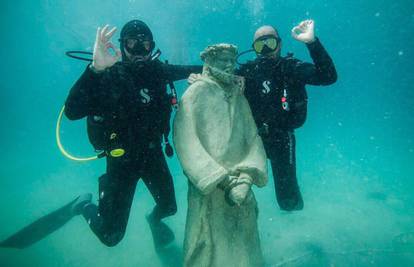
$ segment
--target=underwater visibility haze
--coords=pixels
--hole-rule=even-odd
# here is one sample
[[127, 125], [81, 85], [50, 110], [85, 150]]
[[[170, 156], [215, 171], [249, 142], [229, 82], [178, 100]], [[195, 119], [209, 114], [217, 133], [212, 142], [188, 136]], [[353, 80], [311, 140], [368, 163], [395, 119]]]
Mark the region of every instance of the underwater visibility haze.
[[[79, 1], [20, 0], [0, 2], [0, 26], [2, 37], [0, 76], [0, 145], [0, 241], [33, 221], [67, 203], [80, 194], [91, 192], [97, 201], [98, 177], [105, 172], [105, 159], [84, 163], [75, 162], [63, 157], [56, 145], [55, 134], [56, 119], [71, 87], [83, 72], [87, 63], [69, 58], [64, 53], [69, 50], [92, 51], [97, 27], [107, 24], [119, 28], [112, 41], [118, 46], [119, 31], [128, 20], [139, 19], [148, 24], [152, 31], [156, 45], [162, 52], [161, 59], [174, 64], [202, 64], [199, 54], [206, 46], [218, 43], [236, 44], [241, 52], [250, 48], [255, 30], [262, 25], [271, 25], [277, 28], [282, 39], [282, 55], [292, 51], [297, 58], [312, 62], [306, 46], [291, 37], [290, 30], [302, 20], [311, 19], [315, 21], [315, 32], [332, 58], [338, 73], [338, 81], [329, 87], [306, 86], [309, 99], [308, 117], [304, 126], [296, 130], [297, 174], [304, 200], [304, 210], [292, 212], [281, 211], [277, 205], [270, 169], [269, 182], [265, 188], [254, 188], [259, 210], [259, 230], [266, 266], [414, 266], [414, 49], [414, 2], [409, 0], [367, 0], [363, 1], [317, 0], [192, 0], [147, 0]], [[49, 236], [24, 250], [0, 248], [0, 266], [101, 266], [142, 266], [147, 267], [180, 266], [187, 205], [187, 182], [176, 156], [167, 160], [174, 180], [178, 209], [177, 214], [166, 219], [177, 237], [174, 243], [160, 252], [155, 251], [150, 229], [145, 218], [155, 203], [141, 180], [138, 184], [125, 237], [116, 247], [105, 247], [93, 234], [80, 215]], [[74, 155], [93, 155], [94, 151], [87, 138], [85, 120], [74, 121], [62, 120], [61, 137], [65, 147]], [[179, 97], [188, 86], [186, 81], [175, 82]]]

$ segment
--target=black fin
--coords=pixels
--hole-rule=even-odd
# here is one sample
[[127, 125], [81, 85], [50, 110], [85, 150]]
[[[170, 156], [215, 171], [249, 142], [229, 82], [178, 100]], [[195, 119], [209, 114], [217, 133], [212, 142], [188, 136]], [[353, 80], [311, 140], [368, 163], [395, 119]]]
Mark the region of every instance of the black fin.
[[77, 198], [64, 206], [42, 217], [34, 222], [30, 224], [11, 236], [4, 240], [0, 242], [0, 247], [9, 248], [15, 248], [22, 249], [27, 247], [41, 240], [61, 227], [69, 221], [75, 215], [72, 210], [72, 204], [76, 202], [78, 198]]

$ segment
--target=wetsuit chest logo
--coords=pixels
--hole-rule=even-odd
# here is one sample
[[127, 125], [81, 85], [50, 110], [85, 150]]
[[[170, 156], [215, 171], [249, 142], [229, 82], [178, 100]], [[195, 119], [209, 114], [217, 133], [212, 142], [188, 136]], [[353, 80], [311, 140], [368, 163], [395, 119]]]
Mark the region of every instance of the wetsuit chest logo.
[[146, 88], [142, 88], [144, 89], [141, 89], [139, 93], [140, 95], [140, 99], [143, 104], [149, 104], [151, 101], [152, 100], [150, 95], [149, 94], [149, 90]]
[[266, 80], [266, 81], [263, 82], [262, 85], [263, 86], [262, 91], [263, 94], [269, 94], [271, 90], [271, 81]]

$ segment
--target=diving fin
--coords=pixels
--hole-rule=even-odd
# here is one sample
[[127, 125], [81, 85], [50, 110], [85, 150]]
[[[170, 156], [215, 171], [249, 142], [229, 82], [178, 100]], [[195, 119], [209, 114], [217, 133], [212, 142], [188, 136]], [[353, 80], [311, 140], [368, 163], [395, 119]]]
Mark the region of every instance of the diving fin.
[[5, 240], [0, 242], [0, 247], [7, 248], [15, 248], [22, 249], [27, 247], [41, 240], [53, 232], [60, 228], [76, 215], [79, 215], [81, 212], [81, 208], [89, 202], [90, 203], [92, 195], [90, 194], [86, 194], [78, 197], [74, 200], [62, 207], [44, 216], [27, 226], [22, 229]]

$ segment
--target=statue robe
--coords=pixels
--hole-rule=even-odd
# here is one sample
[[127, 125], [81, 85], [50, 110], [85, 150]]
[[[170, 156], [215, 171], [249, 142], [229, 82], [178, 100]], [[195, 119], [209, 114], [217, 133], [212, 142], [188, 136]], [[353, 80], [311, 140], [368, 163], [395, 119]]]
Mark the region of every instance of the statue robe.
[[193, 267], [255, 267], [263, 265], [263, 261], [257, 225], [258, 210], [256, 201], [252, 190], [246, 201], [240, 206], [235, 205], [231, 206], [225, 200], [225, 191], [216, 186], [232, 172], [239, 171], [249, 174], [254, 185], [261, 187], [267, 183], [267, 169], [265, 152], [247, 101], [243, 94], [243, 85], [242, 80], [228, 87], [224, 87], [209, 77], [203, 76], [186, 90], [181, 101], [174, 122], [174, 142], [177, 154], [185, 173], [189, 180], [188, 201], [188, 209], [185, 233], [184, 248], [184, 266]]

